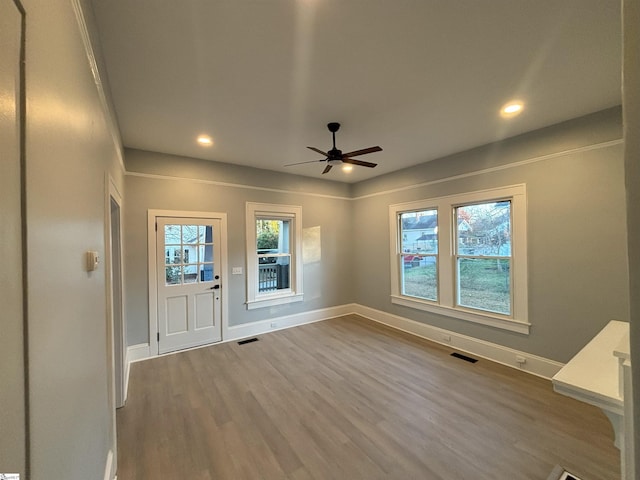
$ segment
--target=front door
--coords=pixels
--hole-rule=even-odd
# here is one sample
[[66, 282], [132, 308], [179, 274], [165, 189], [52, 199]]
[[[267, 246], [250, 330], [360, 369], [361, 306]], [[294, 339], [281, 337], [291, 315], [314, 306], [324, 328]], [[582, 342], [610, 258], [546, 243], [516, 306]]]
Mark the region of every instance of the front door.
[[158, 353], [164, 353], [220, 341], [222, 337], [221, 320], [221, 221], [216, 219], [157, 217], [156, 248], [158, 316]]

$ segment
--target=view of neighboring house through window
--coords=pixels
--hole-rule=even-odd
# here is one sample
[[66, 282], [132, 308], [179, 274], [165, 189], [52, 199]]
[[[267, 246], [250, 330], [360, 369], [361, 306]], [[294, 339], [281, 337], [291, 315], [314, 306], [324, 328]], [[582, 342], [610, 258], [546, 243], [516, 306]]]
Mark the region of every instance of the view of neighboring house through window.
[[166, 285], [177, 285], [202, 281], [211, 281], [213, 277], [213, 252], [212, 227], [203, 225], [165, 225], [164, 239], [165, 247], [165, 277]]
[[248, 202], [246, 206], [247, 222], [247, 308], [250, 309], [302, 301], [302, 263], [301, 258], [302, 240], [301, 207], [284, 205], [264, 204]]
[[511, 201], [500, 201], [456, 207], [456, 289], [458, 305], [507, 315], [511, 315]]
[[438, 240], [437, 236], [438, 228], [438, 222], [437, 209], [424, 210], [400, 213], [399, 218], [401, 245], [400, 261], [403, 266], [401, 281], [403, 294], [433, 301], [438, 301]]
[[524, 184], [509, 187], [429, 199], [389, 206], [392, 252], [391, 273], [391, 301], [397, 304], [528, 334], [526, 219], [526, 190]]

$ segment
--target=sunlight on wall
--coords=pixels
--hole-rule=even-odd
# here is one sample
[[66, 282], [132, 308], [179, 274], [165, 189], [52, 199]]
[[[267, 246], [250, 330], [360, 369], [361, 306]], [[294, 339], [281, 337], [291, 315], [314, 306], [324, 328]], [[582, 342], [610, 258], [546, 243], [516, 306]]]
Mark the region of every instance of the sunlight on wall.
[[303, 262], [305, 265], [313, 263], [317, 263], [321, 261], [321, 226], [316, 226], [303, 229]]

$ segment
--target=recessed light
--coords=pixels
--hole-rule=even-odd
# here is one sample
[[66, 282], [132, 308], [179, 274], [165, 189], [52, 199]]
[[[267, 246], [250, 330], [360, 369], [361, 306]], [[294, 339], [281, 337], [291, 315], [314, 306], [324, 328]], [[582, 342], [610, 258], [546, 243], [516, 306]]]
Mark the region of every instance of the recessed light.
[[521, 113], [524, 107], [523, 103], [519, 101], [513, 101], [506, 104], [501, 108], [500, 113], [502, 117], [508, 118], [513, 117]]
[[342, 166], [342, 170], [347, 173], [352, 171], [354, 166], [346, 164]]
[[207, 135], [200, 135], [197, 137], [197, 141], [200, 145], [205, 146], [209, 146], [213, 145], [213, 141], [211, 137]]

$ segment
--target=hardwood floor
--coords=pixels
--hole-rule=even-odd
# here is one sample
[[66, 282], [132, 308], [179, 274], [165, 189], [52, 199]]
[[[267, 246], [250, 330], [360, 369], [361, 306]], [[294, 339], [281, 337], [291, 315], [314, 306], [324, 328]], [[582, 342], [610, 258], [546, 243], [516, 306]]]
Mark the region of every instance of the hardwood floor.
[[132, 364], [128, 404], [118, 411], [118, 480], [187, 479], [191, 480], [318, 479], [468, 479], [479, 480], [526, 479], [545, 480], [557, 463], [585, 480], [619, 480], [619, 452], [613, 445], [613, 429], [603, 414], [597, 409], [554, 393], [550, 382], [482, 359], [474, 364], [449, 356], [453, 350], [385, 327], [356, 316], [348, 316], [259, 336], [259, 341], [242, 345], [227, 343]]

